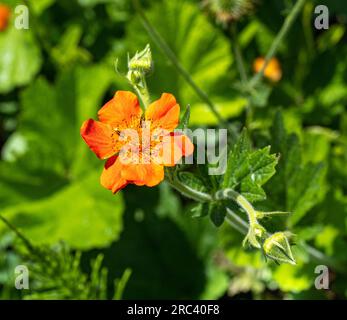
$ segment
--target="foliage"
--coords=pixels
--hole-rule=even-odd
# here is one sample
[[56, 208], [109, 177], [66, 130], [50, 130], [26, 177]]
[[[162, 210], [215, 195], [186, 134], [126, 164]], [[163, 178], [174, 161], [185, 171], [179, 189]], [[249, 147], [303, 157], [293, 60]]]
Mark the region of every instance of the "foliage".
[[[54, 247], [49, 247], [45, 245], [39, 246], [35, 246], [16, 229], [2, 217], [0, 218], [9, 228], [13, 230], [22, 241], [22, 246], [18, 245], [17, 251], [30, 271], [30, 286], [29, 291], [24, 293], [24, 299], [95, 299], [107, 299], [108, 295], [107, 269], [102, 267], [103, 255], [99, 254], [91, 263], [91, 270], [89, 275], [85, 274], [81, 269], [81, 251], [72, 252], [65, 243], [57, 243]], [[114, 284], [114, 299], [121, 299], [126, 284], [131, 274], [131, 270], [126, 270], [121, 279], [117, 279]]]
[[[347, 99], [346, 24], [347, 4], [342, 1], [305, 1], [275, 51], [284, 75], [277, 83], [261, 77], [254, 82], [253, 60], [267, 55], [283, 24], [299, 1], [234, 1], [230, 1], [168, 0], [141, 0], [141, 11], [127, 0], [28, 0], [30, 15], [30, 29], [18, 30], [13, 26], [16, 15], [14, 11], [8, 28], [0, 34], [0, 213], [35, 249], [34, 253], [4, 224], [0, 224], [0, 297], [15, 299], [60, 299], [163, 298], [218, 299], [222, 297], [268, 299], [346, 299], [347, 171]], [[102, 167], [80, 138], [79, 129], [85, 119], [96, 117], [97, 110], [119, 90], [133, 90], [124, 76], [127, 56], [141, 51], [148, 43], [152, 51], [153, 71], [146, 75], [152, 101], [165, 91], [173, 93], [181, 105], [181, 128], [200, 128], [207, 134], [207, 128], [228, 128], [228, 141], [226, 171], [224, 175], [209, 175], [208, 171], [213, 165], [178, 165], [166, 171], [166, 181], [154, 188], [129, 188], [114, 196], [98, 184]], [[15, 265], [26, 264], [32, 277], [30, 292], [19, 292], [13, 286]], [[330, 9], [330, 29], [314, 30], [314, 7], [325, 3]], [[330, 268], [330, 290], [315, 290], [315, 266], [324, 264]], [[172, 59], [144, 25], [141, 12], [178, 60]], [[22, 0], [1, 0], [13, 10]], [[118, 74], [113, 67], [118, 57]], [[194, 89], [193, 82], [201, 91]]]

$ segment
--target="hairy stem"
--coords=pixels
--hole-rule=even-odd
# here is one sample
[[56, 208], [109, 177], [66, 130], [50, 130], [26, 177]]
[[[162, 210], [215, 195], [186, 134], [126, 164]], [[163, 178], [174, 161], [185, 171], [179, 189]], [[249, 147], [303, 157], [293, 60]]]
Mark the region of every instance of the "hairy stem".
[[[196, 201], [201, 202], [210, 202], [213, 198], [209, 194], [203, 193], [188, 187], [184, 185], [177, 179], [172, 178], [172, 175], [168, 174], [169, 182], [172, 187], [181, 193], [185, 196]], [[343, 268], [338, 262], [331, 258], [326, 255], [315, 248], [305, 243], [299, 243], [298, 245], [308, 252], [309, 255], [316, 261], [327, 265], [333, 267], [336, 271], [343, 270]], [[250, 227], [250, 224], [233, 212], [230, 208], [226, 207], [226, 211], [227, 215], [226, 220], [229, 225], [234, 229], [244, 235], [247, 235], [248, 231]], [[229, 192], [229, 200], [231, 195], [236, 201], [237, 197], [239, 204], [248, 209], [250, 204], [247, 199], [241, 196], [243, 198], [238, 198], [239, 194], [232, 190], [234, 192]], [[221, 198], [220, 194], [218, 197]]]
[[131, 84], [135, 90], [141, 101], [143, 105], [144, 111], [148, 107], [151, 101], [146, 80], [144, 75], [142, 75], [141, 78], [141, 80], [139, 84], [134, 84], [130, 81]]
[[227, 206], [226, 211], [227, 215], [226, 219], [229, 224], [242, 234], [244, 235], [248, 235], [247, 234], [249, 227], [248, 223], [246, 222], [240, 217], [236, 214], [229, 208]]
[[189, 187], [182, 183], [179, 179], [176, 173], [172, 174], [167, 170], [165, 172], [167, 179], [168, 182], [172, 187], [185, 196], [198, 202], [208, 202], [212, 200], [212, 196], [208, 194]]
[[218, 200], [225, 200], [229, 199], [232, 200], [238, 204], [246, 213], [248, 217], [249, 223], [249, 227], [251, 227], [258, 223], [257, 221], [256, 212], [251, 203], [243, 196], [237, 192], [232, 189], [228, 188], [226, 189], [220, 190], [216, 192], [215, 197]]

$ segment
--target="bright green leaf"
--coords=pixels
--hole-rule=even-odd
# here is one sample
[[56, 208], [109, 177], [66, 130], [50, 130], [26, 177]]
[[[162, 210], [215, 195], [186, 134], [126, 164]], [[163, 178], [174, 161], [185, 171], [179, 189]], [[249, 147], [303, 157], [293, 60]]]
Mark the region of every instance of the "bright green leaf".
[[0, 89], [0, 93], [6, 93], [12, 90], [16, 87], [25, 85], [29, 83], [40, 69], [42, 61], [40, 50], [38, 46], [31, 30], [17, 30], [13, 25], [5, 31], [0, 33]]

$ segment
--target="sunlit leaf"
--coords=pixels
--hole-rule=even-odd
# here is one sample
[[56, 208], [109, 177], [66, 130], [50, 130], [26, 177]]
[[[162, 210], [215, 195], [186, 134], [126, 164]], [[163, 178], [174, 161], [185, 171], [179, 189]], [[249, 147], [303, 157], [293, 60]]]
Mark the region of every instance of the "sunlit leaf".
[[0, 89], [0, 93], [6, 93], [12, 90], [16, 87], [25, 85], [29, 83], [37, 73], [39, 71], [42, 62], [40, 50], [31, 30], [17, 29], [12, 25], [8, 29], [0, 33]]
[[232, 148], [228, 158], [227, 170], [224, 178], [223, 187], [228, 188], [239, 189], [244, 196], [252, 202], [266, 199], [266, 195], [261, 186], [267, 182], [276, 172], [275, 167], [278, 160], [276, 156], [270, 153], [270, 148], [268, 147], [254, 151], [251, 148], [248, 136], [246, 131], [243, 131], [242, 135]]

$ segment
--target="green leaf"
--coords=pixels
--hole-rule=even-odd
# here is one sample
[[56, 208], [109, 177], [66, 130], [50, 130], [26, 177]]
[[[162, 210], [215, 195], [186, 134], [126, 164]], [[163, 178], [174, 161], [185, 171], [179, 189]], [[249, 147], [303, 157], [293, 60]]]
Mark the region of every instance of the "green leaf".
[[192, 218], [201, 218], [207, 216], [209, 213], [209, 203], [199, 203], [191, 210], [193, 214], [192, 213]]
[[[127, 213], [124, 217], [124, 229], [119, 240], [107, 248], [101, 251], [105, 257], [105, 266], [109, 269], [109, 278], [119, 278], [125, 268], [129, 268], [133, 271], [124, 291], [123, 299], [142, 298], [153, 299], [160, 296], [164, 299], [191, 299], [198, 298], [206, 286], [205, 263], [191, 243], [189, 237], [193, 235], [192, 230], [199, 229], [197, 223], [207, 221], [192, 219], [186, 214], [186, 220], [192, 220], [191, 230], [184, 231], [185, 224], [180, 225], [168, 215], [155, 215], [158, 197], [158, 189], [142, 188], [129, 188], [125, 194]], [[138, 210], [142, 210], [143, 216], [142, 221], [137, 220], [135, 214]], [[183, 219], [181, 210], [174, 214]], [[90, 254], [96, 255], [98, 251], [94, 250]], [[197, 243], [202, 246], [202, 242]], [[166, 285], [162, 286], [165, 281]]]
[[116, 280], [115, 285], [114, 301], [115, 300], [121, 300], [124, 291], [127, 283], [128, 282], [132, 272], [131, 269], [126, 269], [123, 274], [121, 278]]
[[[35, 244], [53, 244], [61, 240], [63, 240], [73, 247], [83, 249], [94, 247], [101, 247], [117, 239], [122, 229], [122, 219], [123, 205], [121, 195], [114, 196], [109, 192], [101, 187], [99, 183], [99, 178], [100, 172], [96, 172], [78, 182], [66, 186], [49, 197], [12, 206], [2, 211], [3, 215], [12, 221], [15, 226], [21, 229], [26, 236]], [[5, 226], [1, 226], [0, 228], [3, 230]]]
[[[230, 98], [226, 98], [218, 96], [211, 96], [211, 99], [220, 115], [225, 118], [231, 118], [239, 116], [244, 110], [247, 105], [247, 100], [243, 98], [237, 97]], [[215, 125], [219, 123], [217, 119], [206, 106], [203, 102], [198, 101], [194, 103], [191, 112], [191, 116], [190, 125], [200, 125], [204, 124], [209, 125]]]
[[80, 137], [79, 130], [84, 120], [95, 117], [97, 110], [101, 107], [100, 100], [110, 84], [113, 75], [113, 71], [100, 65], [91, 67], [78, 68], [74, 70], [65, 72], [59, 76], [55, 86], [50, 85], [45, 79], [40, 78], [21, 94], [21, 101], [23, 111], [19, 120], [18, 131], [25, 137], [28, 147], [28, 152], [23, 159], [18, 159], [22, 163], [30, 163], [31, 168], [36, 168], [53, 170], [63, 176], [69, 175], [75, 177], [86, 172], [98, 162]]
[[228, 159], [226, 172], [224, 176], [223, 187], [235, 187], [238, 183], [239, 177], [244, 175], [244, 173], [247, 169], [245, 165], [249, 152], [250, 154], [251, 146], [250, 141], [247, 134], [246, 130], [244, 130], [239, 138], [235, 143], [230, 153]]
[[229, 155], [226, 174], [224, 175], [223, 188], [239, 189], [244, 196], [251, 202], [259, 201], [265, 199], [266, 195], [261, 186], [265, 184], [276, 172], [275, 167], [278, 160], [276, 155], [270, 153], [270, 147], [266, 147], [255, 151], [251, 150], [250, 142], [247, 135], [247, 132], [244, 130], [238, 140], [233, 147]]
[[208, 189], [207, 188], [204, 184], [203, 180], [194, 174], [190, 172], [179, 172], [178, 175], [179, 178], [182, 183], [188, 186], [193, 189], [203, 192], [208, 193]]
[[2, 208], [32, 200], [35, 200], [46, 197], [57, 191], [68, 183], [67, 179], [51, 171], [48, 171], [44, 169], [38, 170], [34, 170], [28, 169], [28, 166], [3, 162], [0, 162], [0, 200]]
[[209, 204], [209, 208], [210, 216], [211, 220], [216, 227], [220, 227], [223, 223], [226, 215], [226, 211], [225, 204], [218, 202], [212, 202]]
[[[88, 148], [80, 136], [79, 130], [83, 121], [94, 116], [101, 105], [100, 101], [110, 83], [113, 73], [101, 66], [94, 66], [65, 72], [60, 75], [54, 87], [41, 77], [22, 93], [21, 100], [23, 111], [20, 116], [17, 134], [25, 141], [26, 149], [19, 154], [14, 154], [11, 162], [0, 162], [0, 197], [4, 214], [10, 218], [14, 224], [20, 226], [33, 242], [53, 243], [59, 240], [64, 240], [71, 246], [85, 249], [104, 246], [117, 238], [122, 229], [121, 217], [123, 209], [122, 197], [114, 195], [100, 185], [99, 178], [103, 165]], [[11, 144], [4, 149], [10, 148]]]
[[294, 225], [299, 222], [308, 211], [321, 201], [326, 191], [324, 183], [326, 172], [326, 167], [321, 163], [315, 164], [309, 163], [302, 168], [298, 168], [293, 177], [288, 181], [287, 194], [287, 210], [294, 213], [292, 213], [289, 218], [290, 225]]
[[6, 93], [12, 90], [16, 87], [26, 85], [32, 80], [39, 70], [42, 62], [40, 50], [38, 46], [31, 30], [17, 30], [11, 23], [11, 27], [0, 33], [0, 68], [1, 72], [0, 77], [0, 93]]
[[249, 177], [242, 182], [241, 187], [241, 193], [246, 197], [248, 201], [253, 202], [260, 201], [266, 199], [266, 194], [264, 190], [259, 185], [254, 183]]
[[290, 291], [298, 292], [306, 290], [312, 286], [314, 282], [315, 275], [312, 271], [312, 268], [309, 272], [307, 265], [305, 269], [303, 263], [299, 263], [299, 264], [295, 266], [288, 264], [282, 264], [276, 268], [273, 274], [273, 278], [277, 283], [280, 289], [285, 292]]
[[289, 217], [289, 222], [292, 226], [298, 223], [315, 205], [321, 201], [326, 191], [325, 177], [326, 173], [326, 165], [322, 162], [314, 162], [309, 161], [305, 164], [304, 159], [308, 157], [303, 152], [299, 139], [296, 134], [292, 134], [288, 135], [284, 126], [282, 114], [278, 112], [275, 118], [274, 124], [272, 128], [272, 136], [275, 141], [273, 146], [275, 150], [280, 153], [280, 161], [278, 170], [278, 174], [274, 179], [269, 189], [273, 190], [272, 195], [277, 201], [283, 203], [283, 197], [285, 200], [285, 210], [292, 213]]

